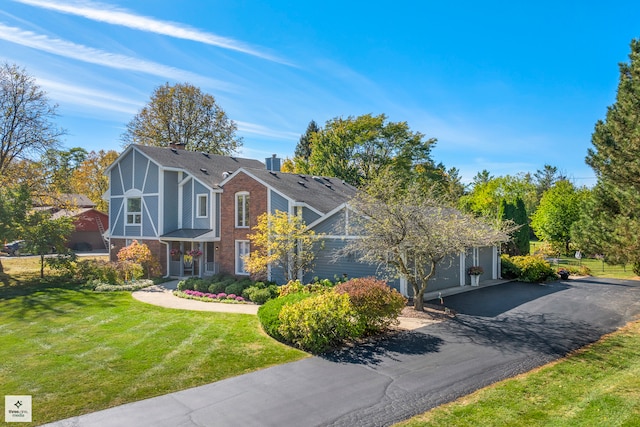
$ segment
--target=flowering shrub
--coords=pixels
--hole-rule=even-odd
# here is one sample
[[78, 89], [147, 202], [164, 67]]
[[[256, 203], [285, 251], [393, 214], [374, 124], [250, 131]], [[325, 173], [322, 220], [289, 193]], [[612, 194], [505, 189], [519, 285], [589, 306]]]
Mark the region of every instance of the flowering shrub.
[[469, 266], [468, 273], [470, 275], [480, 275], [484, 273], [484, 270], [482, 266], [471, 266], [470, 268]]
[[228, 298], [227, 294], [215, 294], [193, 290], [185, 289], [187, 290], [181, 291], [177, 290], [173, 292], [175, 296], [207, 302], [236, 303], [246, 303], [245, 299], [240, 296], [233, 296], [233, 298]]
[[219, 299], [225, 299], [227, 296], [227, 294], [225, 293], [220, 293], [215, 296]]
[[94, 287], [94, 291], [99, 292], [126, 291], [135, 291], [155, 284], [151, 279], [142, 279], [128, 284], [120, 285], [115, 285], [104, 283], [97, 281], [93, 281], [87, 284]]
[[187, 255], [193, 258], [197, 258], [201, 256], [203, 254], [201, 250], [197, 249], [193, 249], [195, 250], [190, 250], [186, 252]]
[[386, 282], [370, 277], [365, 278], [355, 278], [347, 281], [336, 286], [335, 291], [339, 294], [348, 294], [350, 301], [357, 313], [356, 317], [365, 335], [369, 335], [379, 333], [385, 330], [392, 324], [397, 323], [397, 319], [401, 312], [407, 301], [398, 291], [388, 286]]

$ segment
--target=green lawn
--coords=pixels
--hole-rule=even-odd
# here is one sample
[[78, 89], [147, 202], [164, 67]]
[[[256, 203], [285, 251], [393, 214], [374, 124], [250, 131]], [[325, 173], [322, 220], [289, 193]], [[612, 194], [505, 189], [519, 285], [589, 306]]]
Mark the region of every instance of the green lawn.
[[[622, 279], [632, 279], [638, 277], [633, 273], [631, 265], [613, 265], [605, 263], [602, 260], [590, 258], [583, 258], [579, 260], [571, 256], [562, 256], [557, 258], [558, 262], [553, 264], [554, 266], [571, 265], [586, 265], [591, 271], [591, 275], [595, 277], [604, 277]], [[543, 243], [536, 241], [531, 241], [530, 244], [532, 255]]]
[[30, 283], [29, 274], [19, 274], [17, 269], [6, 268], [12, 263], [5, 259], [4, 265], [8, 273], [0, 276], [0, 395], [32, 394], [34, 426], [40, 424], [216, 381], [271, 366], [303, 358], [308, 355], [279, 343], [263, 333], [256, 316], [249, 315], [183, 311], [156, 307], [133, 300], [129, 292], [95, 293], [75, 285]]
[[563, 360], [519, 377], [501, 382], [470, 395], [450, 404], [444, 405], [395, 426], [410, 427], [437, 426], [484, 426], [564, 426], [568, 427], [581, 426], [640, 426], [640, 322], [636, 322]]

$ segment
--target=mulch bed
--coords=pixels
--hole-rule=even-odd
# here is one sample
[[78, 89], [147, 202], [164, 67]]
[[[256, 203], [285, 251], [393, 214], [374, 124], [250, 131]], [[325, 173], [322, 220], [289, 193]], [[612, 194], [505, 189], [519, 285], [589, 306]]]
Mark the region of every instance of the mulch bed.
[[413, 302], [409, 301], [406, 307], [404, 307], [400, 315], [401, 317], [416, 318], [431, 320], [444, 320], [453, 318], [456, 316], [456, 312], [442, 305], [430, 304], [424, 303], [424, 311], [416, 311], [413, 307]]

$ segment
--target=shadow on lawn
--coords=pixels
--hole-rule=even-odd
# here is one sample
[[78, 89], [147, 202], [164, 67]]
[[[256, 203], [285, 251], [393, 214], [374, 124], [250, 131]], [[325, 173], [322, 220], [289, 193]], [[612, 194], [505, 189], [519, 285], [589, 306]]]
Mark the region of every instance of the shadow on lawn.
[[97, 294], [77, 283], [70, 282], [63, 278], [50, 277], [42, 279], [17, 280], [3, 273], [0, 277], [1, 284], [0, 289], [0, 304], [5, 303], [9, 304], [4, 311], [9, 317], [23, 319], [50, 314], [58, 315], [68, 312], [71, 307], [77, 308], [92, 305], [98, 305], [104, 307], [112, 307], [116, 305], [107, 298]]

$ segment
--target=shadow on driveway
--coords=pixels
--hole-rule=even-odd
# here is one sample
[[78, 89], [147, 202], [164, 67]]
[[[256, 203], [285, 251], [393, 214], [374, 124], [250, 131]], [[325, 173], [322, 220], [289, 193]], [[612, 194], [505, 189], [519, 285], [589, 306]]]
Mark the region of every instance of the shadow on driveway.
[[437, 352], [444, 343], [441, 338], [422, 333], [409, 331], [403, 331], [386, 338], [378, 338], [354, 347], [350, 347], [337, 350], [325, 354], [321, 357], [331, 362], [342, 363], [357, 364], [369, 366], [374, 366], [388, 360], [401, 361], [400, 355], [424, 355]]
[[[489, 317], [495, 317], [516, 307], [542, 297], [558, 292], [564, 291], [572, 287], [565, 282], [553, 282], [544, 284], [516, 282], [509, 282], [503, 284], [479, 289], [469, 292], [454, 295], [444, 298], [444, 305], [457, 313], [474, 316]], [[430, 304], [440, 304], [440, 300], [430, 300]]]

